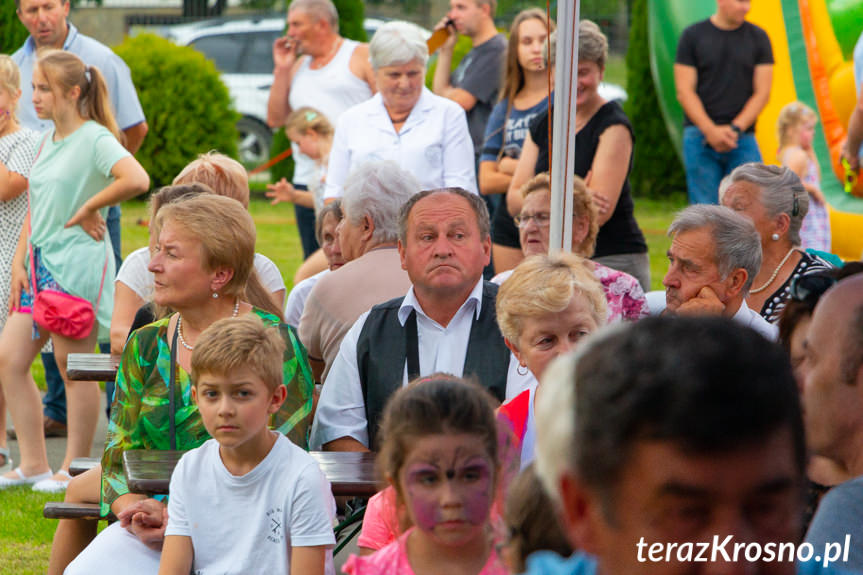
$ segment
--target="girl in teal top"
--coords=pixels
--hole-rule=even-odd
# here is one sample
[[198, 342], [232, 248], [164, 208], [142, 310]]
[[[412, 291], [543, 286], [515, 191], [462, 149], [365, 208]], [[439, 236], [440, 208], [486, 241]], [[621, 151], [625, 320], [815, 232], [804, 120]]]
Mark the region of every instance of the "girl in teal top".
[[[107, 335], [113, 302], [114, 259], [105, 227], [106, 208], [148, 190], [149, 178], [138, 162], [125, 150], [118, 139], [121, 135], [111, 112], [106, 85], [98, 69], [86, 66], [76, 55], [54, 49], [41, 54], [33, 73], [33, 105], [40, 118], [53, 120], [54, 128], [40, 138], [37, 156], [30, 173], [29, 216], [22, 230], [11, 269], [11, 314], [0, 337], [0, 381], [16, 428], [21, 454], [20, 466], [0, 478], [0, 489], [18, 485], [31, 485], [38, 491], [63, 491], [69, 480], [68, 469], [72, 459], [89, 455], [99, 411], [99, 389], [96, 382], [70, 382], [64, 377], [67, 354], [93, 352], [101, 327]], [[68, 404], [68, 435], [66, 455], [61, 468], [54, 475], [49, 468], [44, 441], [39, 393], [29, 372], [30, 365], [50, 336], [65, 381]], [[32, 300], [30, 268], [34, 268], [38, 288], [65, 292], [88, 300], [96, 311], [97, 325], [85, 339], [71, 339], [35, 326], [30, 311]], [[31, 247], [35, 261], [30, 261]]]

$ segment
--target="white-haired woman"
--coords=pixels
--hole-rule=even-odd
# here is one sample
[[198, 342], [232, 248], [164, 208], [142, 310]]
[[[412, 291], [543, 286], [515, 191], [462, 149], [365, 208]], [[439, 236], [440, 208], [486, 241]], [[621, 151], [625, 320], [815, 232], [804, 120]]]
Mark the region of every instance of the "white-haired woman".
[[348, 174], [356, 167], [368, 161], [393, 160], [418, 179], [421, 189], [459, 187], [477, 193], [473, 148], [464, 111], [458, 104], [433, 94], [423, 86], [428, 53], [422, 31], [414, 25], [406, 22], [390, 22], [378, 29], [370, 44], [370, 58], [379, 92], [372, 98], [347, 110], [339, 119], [329, 160], [325, 199], [340, 197]]
[[808, 195], [799, 177], [788, 168], [757, 163], [747, 163], [735, 169], [720, 185], [720, 203], [751, 219], [760, 235], [762, 250], [762, 262], [760, 270], [753, 280], [747, 298], [747, 305], [760, 313], [763, 318], [772, 323], [777, 323], [790, 294], [792, 280], [798, 276], [825, 272], [833, 267], [830, 263], [801, 249], [800, 232], [801, 224], [808, 211], [809, 200]]

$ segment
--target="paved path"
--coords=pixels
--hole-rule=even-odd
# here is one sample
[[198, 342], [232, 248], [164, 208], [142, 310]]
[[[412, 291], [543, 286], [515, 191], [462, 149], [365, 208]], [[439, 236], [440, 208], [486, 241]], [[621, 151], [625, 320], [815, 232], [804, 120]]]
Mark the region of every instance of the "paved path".
[[[100, 415], [93, 446], [90, 455], [92, 457], [100, 457], [104, 449], [107, 421], [105, 413], [105, 394], [103, 390], [100, 394]], [[49, 462], [51, 469], [56, 471], [61, 465], [65, 455], [66, 443], [66, 438], [47, 438], [46, 442]], [[8, 446], [12, 454], [12, 458], [16, 465], [20, 462], [18, 447], [18, 442], [15, 440], [8, 440]], [[7, 426], [12, 427], [12, 422], [11, 417], [7, 412]], [[0, 468], [5, 471], [8, 467]]]

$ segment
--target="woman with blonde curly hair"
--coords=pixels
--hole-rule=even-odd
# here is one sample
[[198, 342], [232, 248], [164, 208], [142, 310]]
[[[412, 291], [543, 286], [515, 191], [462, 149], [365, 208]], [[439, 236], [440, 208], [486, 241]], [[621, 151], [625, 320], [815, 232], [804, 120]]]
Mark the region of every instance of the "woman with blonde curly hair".
[[[599, 225], [597, 209], [582, 179], [576, 176], [574, 180], [573, 198], [572, 250], [578, 256], [585, 259], [585, 264], [592, 269], [595, 276], [600, 281], [607, 300], [609, 322], [622, 320], [633, 321], [646, 317], [649, 313], [644, 293], [637, 279], [627, 273], [616, 270], [590, 259], [594, 252]], [[549, 175], [542, 173], [529, 180], [521, 190], [523, 201], [520, 213], [515, 218], [519, 230], [520, 242], [525, 257], [548, 253], [551, 197]], [[509, 270], [498, 275], [491, 280], [499, 284], [507, 280], [513, 272]]]
[[[606, 323], [607, 306], [601, 285], [594, 275], [589, 262], [570, 254], [559, 253], [554, 255], [537, 255], [528, 257], [516, 267], [511, 276], [501, 287], [497, 295], [496, 308], [497, 319], [507, 346], [517, 358], [521, 367], [530, 370], [540, 383], [544, 371], [552, 360], [577, 346], [579, 342]], [[510, 425], [517, 456], [523, 468], [533, 460], [534, 436], [534, 402], [541, 389], [541, 383], [533, 390], [526, 390], [502, 406], [499, 412]]]

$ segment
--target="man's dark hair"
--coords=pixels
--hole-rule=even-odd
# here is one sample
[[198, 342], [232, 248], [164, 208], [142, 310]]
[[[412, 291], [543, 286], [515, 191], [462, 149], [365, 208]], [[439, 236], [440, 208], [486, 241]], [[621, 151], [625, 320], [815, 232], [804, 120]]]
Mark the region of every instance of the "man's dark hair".
[[787, 356], [779, 346], [752, 330], [725, 318], [647, 318], [626, 328], [609, 332], [582, 351], [575, 367], [576, 390], [574, 464], [579, 477], [602, 495], [608, 516], [612, 491], [620, 478], [636, 444], [643, 440], [668, 441], [686, 452], [701, 455], [728, 453], [765, 440], [783, 428], [791, 432], [796, 467], [803, 478], [806, 456], [805, 439], [798, 393]]
[[399, 239], [404, 246], [407, 235], [407, 224], [411, 210], [417, 202], [424, 198], [434, 194], [447, 193], [459, 196], [467, 200], [475, 214], [481, 240], [485, 240], [490, 234], [490, 218], [488, 210], [484, 200], [478, 195], [457, 187], [447, 187], [422, 191], [411, 197], [401, 208], [399, 214]]

